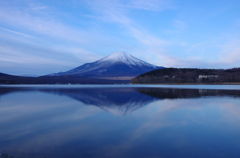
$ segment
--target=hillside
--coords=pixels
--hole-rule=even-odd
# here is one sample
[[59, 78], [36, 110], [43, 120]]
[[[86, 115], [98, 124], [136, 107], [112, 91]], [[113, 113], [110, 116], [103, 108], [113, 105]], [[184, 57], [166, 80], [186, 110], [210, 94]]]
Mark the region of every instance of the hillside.
[[185, 68], [167, 68], [163, 69], [160, 69], [145, 73], [136, 77], [136, 78], [132, 79], [132, 83], [139, 84], [163, 84], [186, 83], [200, 83], [198, 84], [205, 83], [213, 84], [222, 83], [240, 83], [240, 68], [228, 69], [205, 69]]

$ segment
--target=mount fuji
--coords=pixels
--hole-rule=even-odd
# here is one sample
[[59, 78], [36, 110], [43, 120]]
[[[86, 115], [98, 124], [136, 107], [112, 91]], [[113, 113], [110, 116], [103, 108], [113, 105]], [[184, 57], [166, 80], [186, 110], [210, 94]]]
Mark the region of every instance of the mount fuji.
[[160, 69], [164, 67], [162, 67], [150, 64], [131, 55], [123, 52], [119, 52], [121, 53], [114, 53], [101, 59], [91, 63], [87, 63], [75, 68], [65, 72], [61, 72], [48, 75], [48, 76], [57, 77], [70, 76], [74, 77], [85, 78], [96, 78], [100, 79], [121, 80], [129, 80], [143, 73], [157, 69]]
[[154, 70], [164, 68], [162, 67], [153, 65], [143, 61], [133, 56], [126, 53], [113, 53], [113, 54], [91, 63], [87, 63], [75, 68], [65, 72], [61, 72], [47, 75], [43, 76], [35, 77], [15, 76], [6, 74], [0, 74], [0, 83], [7, 84], [113, 84], [126, 83], [130, 83], [131, 79], [141, 74]]

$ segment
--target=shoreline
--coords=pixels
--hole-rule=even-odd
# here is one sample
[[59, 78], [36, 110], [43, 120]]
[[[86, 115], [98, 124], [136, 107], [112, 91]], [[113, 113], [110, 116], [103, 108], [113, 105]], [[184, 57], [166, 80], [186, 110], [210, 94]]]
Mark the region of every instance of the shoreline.
[[240, 85], [240, 82], [225, 82], [221, 83], [131, 83], [131, 84], [135, 85], [133, 84], [140, 85]]
[[38, 89], [76, 89], [95, 88], [161, 88], [180, 89], [203, 89], [223, 90], [240, 90], [240, 84], [226, 84], [228, 83], [222, 84], [188, 84], [184, 83], [186, 84], [69, 84], [21, 84], [8, 84], [6, 85], [0, 84], [0, 90], [8, 88], [33, 89], [37, 90]]
[[221, 85], [240, 85], [240, 82], [226, 82], [222, 83], [124, 83], [102, 84], [98, 83], [94, 84], [86, 84], [76, 83], [70, 84], [72, 83], [64, 84], [31, 84], [0, 84], [0, 87], [4, 87], [11, 86], [11, 87], [18, 86], [51, 86], [68, 86], [72, 87], [77, 86], [138, 86], [145, 85], [154, 86], [154, 85], [158, 86], [165, 85], [163, 86], [170, 85], [172, 86], [177, 85], [207, 85], [209, 86], [214, 85], [212, 86]]

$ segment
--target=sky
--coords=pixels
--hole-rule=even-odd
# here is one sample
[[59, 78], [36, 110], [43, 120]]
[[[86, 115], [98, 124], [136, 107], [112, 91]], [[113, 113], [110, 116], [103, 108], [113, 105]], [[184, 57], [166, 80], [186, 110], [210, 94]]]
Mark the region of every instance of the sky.
[[169, 67], [224, 68], [240, 67], [240, 0], [203, 0], [199, 1], [189, 0], [66, 0], [0, 0], [0, 72], [18, 75], [43, 75], [58, 72], [65, 71], [85, 63], [92, 62], [98, 59], [115, 52], [125, 52], [153, 64]]

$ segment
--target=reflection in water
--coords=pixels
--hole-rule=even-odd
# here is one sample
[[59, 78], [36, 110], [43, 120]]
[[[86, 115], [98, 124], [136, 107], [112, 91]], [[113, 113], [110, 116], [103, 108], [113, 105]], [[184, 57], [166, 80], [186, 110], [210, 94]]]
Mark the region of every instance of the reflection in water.
[[132, 112], [141, 107], [148, 104], [156, 99], [148, 95], [145, 95], [138, 92], [133, 88], [117, 88], [119, 89], [113, 88], [83, 88], [79, 89], [42, 89], [41, 91], [67, 96], [83, 103], [86, 105], [93, 105], [98, 107], [104, 110], [115, 113], [124, 114]]
[[184, 89], [162, 88], [71, 88], [28, 88], [0, 88], [0, 97], [5, 94], [24, 91], [29, 92], [35, 91], [49, 93], [58, 95], [62, 96], [66, 96], [81, 102], [86, 105], [91, 105], [96, 106], [104, 110], [115, 113], [124, 114], [132, 112], [143, 106], [155, 101], [159, 99], [170, 99], [189, 98], [212, 97], [226, 96], [231, 97], [240, 97], [240, 90], [230, 90], [196, 89]]
[[81, 102], [82, 103], [86, 105], [93, 105], [98, 107], [104, 110], [115, 113], [124, 114], [131, 112], [151, 102], [152, 102], [157, 99], [148, 95], [143, 94], [138, 92], [136, 89], [132, 88], [75, 88], [71, 89], [67, 88], [39, 88], [41, 89], [33, 88], [2, 88], [0, 91], [0, 95], [9, 94], [7, 93], [22, 92], [20, 91], [30, 92], [35, 91], [49, 93], [58, 95], [62, 96], [66, 96]]
[[[59, 158], [72, 157], [70, 158], [89, 157], [142, 157], [193, 158], [203, 157], [220, 158], [235, 158], [239, 157], [240, 151], [240, 106], [239, 91], [235, 90], [209, 90], [145, 88], [32, 88], [0, 88], [0, 153], [18, 158]], [[126, 115], [112, 115], [117, 113]], [[103, 109], [112, 113], [105, 112], [101, 109]]]
[[240, 97], [240, 90], [222, 90], [204, 89], [176, 89], [158, 88], [139, 88], [138, 91], [144, 94], [161, 99], [169, 99], [188, 98], [194, 98], [207, 97], [211, 96], [211, 97], [215, 96], [216, 97], [224, 96], [233, 97]]

